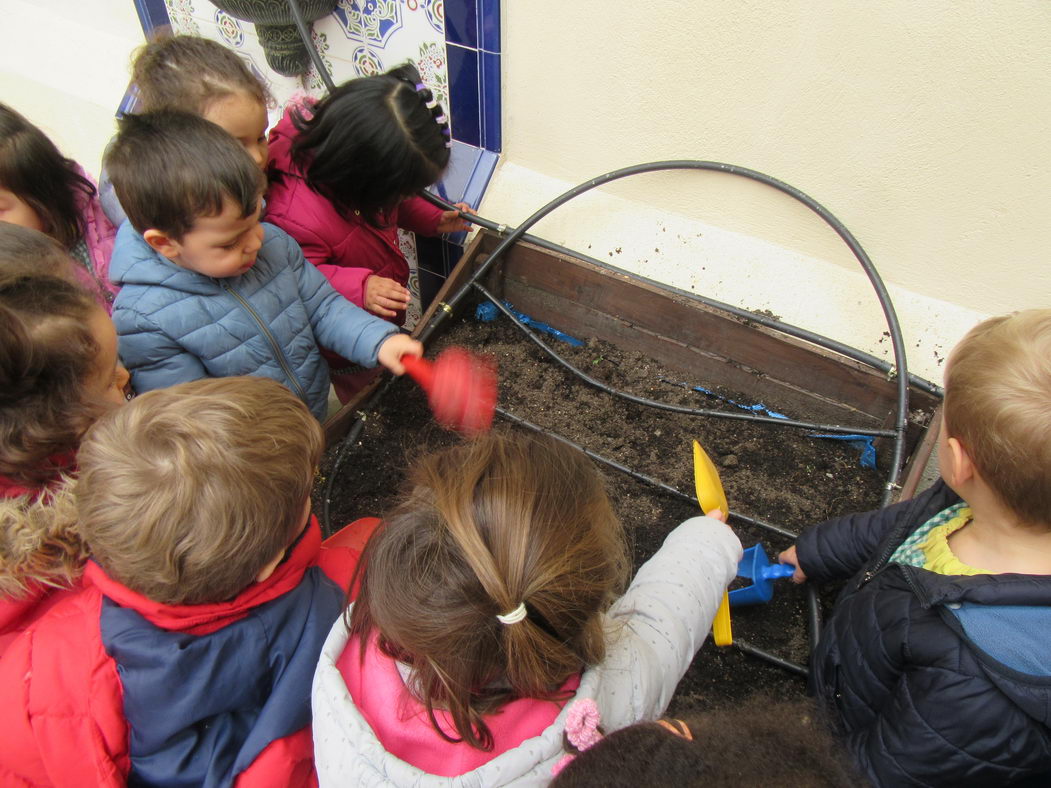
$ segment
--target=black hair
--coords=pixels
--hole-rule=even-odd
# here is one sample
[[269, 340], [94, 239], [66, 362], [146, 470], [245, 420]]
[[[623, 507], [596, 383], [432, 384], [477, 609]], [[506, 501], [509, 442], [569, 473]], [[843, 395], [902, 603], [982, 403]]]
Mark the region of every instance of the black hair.
[[384, 74], [354, 79], [343, 84], [313, 107], [313, 116], [293, 113], [292, 120], [299, 132], [292, 146], [292, 159], [304, 173], [308, 186], [328, 198], [343, 214], [358, 210], [368, 223], [378, 226], [384, 223], [384, 214], [406, 198], [436, 181], [448, 165], [450, 131], [447, 118], [430, 90], [424, 87], [417, 68], [408, 62]]
[[264, 84], [235, 53], [216, 41], [189, 35], [177, 35], [160, 38], [145, 45], [137, 53], [132, 65], [132, 79], [138, 89], [143, 111], [167, 109], [181, 110], [201, 115], [216, 101], [240, 92], [257, 99], [264, 107], [270, 103], [270, 97]]
[[104, 162], [119, 200], [133, 226], [141, 233], [155, 228], [179, 241], [201, 216], [215, 216], [222, 212], [225, 200], [230, 199], [241, 209], [241, 219], [255, 213], [265, 185], [265, 178], [250, 156], [237, 141], [219, 126], [196, 115], [179, 111], [161, 111], [127, 116], [119, 121], [119, 133], [108, 150]]
[[79, 194], [85, 200], [95, 195], [96, 189], [90, 181], [79, 173], [77, 163], [63, 156], [51, 140], [39, 129], [10, 107], [0, 102], [0, 187], [9, 190], [31, 207], [40, 219], [45, 232], [69, 250], [77, 244], [84, 232], [83, 222], [77, 204]]

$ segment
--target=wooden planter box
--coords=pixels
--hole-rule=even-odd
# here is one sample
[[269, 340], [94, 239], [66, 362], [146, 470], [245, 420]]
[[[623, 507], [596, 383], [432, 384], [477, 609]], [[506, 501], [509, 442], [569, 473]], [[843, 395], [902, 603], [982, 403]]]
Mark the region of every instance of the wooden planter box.
[[[753, 322], [678, 292], [673, 292], [589, 262], [520, 242], [509, 249], [482, 282], [489, 290], [532, 317], [579, 338], [594, 337], [646, 355], [683, 374], [683, 379], [715, 382], [755, 402], [772, 401], [801, 420], [874, 428], [893, 428], [897, 385], [885, 375], [848, 357]], [[940, 397], [911, 387], [901, 497], [913, 495], [936, 439]], [[425, 326], [442, 301], [458, 290], [500, 241], [498, 237], [484, 231], [476, 236], [419, 324]], [[343, 436], [372, 387], [364, 391], [325, 423], [330, 442]]]

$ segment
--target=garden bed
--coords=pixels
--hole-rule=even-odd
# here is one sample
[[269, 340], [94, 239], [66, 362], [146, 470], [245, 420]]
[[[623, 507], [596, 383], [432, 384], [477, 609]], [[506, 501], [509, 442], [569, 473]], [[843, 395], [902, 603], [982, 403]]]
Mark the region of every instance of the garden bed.
[[[546, 338], [570, 364], [616, 389], [665, 402], [700, 408], [741, 412], [725, 400], [761, 404], [795, 419], [878, 427], [891, 423], [894, 387], [885, 378], [848, 359], [735, 318], [691, 300], [575, 260], [519, 244], [486, 280], [487, 287], [515, 304], [516, 308], [586, 341], [580, 348]], [[689, 495], [693, 492], [691, 441], [697, 438], [719, 468], [732, 510], [796, 532], [809, 523], [879, 505], [886, 468], [862, 468], [857, 448], [843, 442], [807, 437], [802, 431], [782, 426], [681, 414], [630, 403], [586, 384], [556, 364], [505, 318], [481, 323], [473, 318], [475, 300], [467, 299], [428, 344], [428, 355], [450, 344], [464, 345], [495, 356], [500, 372], [499, 408]], [[348, 453], [334, 485], [331, 522], [385, 512], [412, 457], [457, 439], [431, 421], [424, 396], [408, 379], [398, 381], [368, 414], [364, 433]], [[676, 692], [673, 710], [702, 709], [731, 703], [759, 690], [783, 697], [802, 694], [803, 680], [773, 665], [708, 642]], [[600, 464], [637, 565], [653, 554], [674, 525], [697, 513], [695, 504]], [[771, 604], [733, 610], [734, 635], [790, 660], [805, 664], [807, 651], [804, 591], [783, 580]], [[910, 409], [907, 453], [920, 446], [937, 401], [918, 391]], [[731, 521], [746, 546], [763, 541], [772, 558], [791, 541], [754, 526]], [[454, 289], [494, 242], [484, 236], [473, 244], [448, 286]], [[361, 403], [356, 403], [327, 426], [335, 437]], [[525, 429], [498, 415], [497, 429]], [[827, 609], [835, 589], [824, 589], [821, 599]], [[887, 462], [889, 442], [878, 455]]]

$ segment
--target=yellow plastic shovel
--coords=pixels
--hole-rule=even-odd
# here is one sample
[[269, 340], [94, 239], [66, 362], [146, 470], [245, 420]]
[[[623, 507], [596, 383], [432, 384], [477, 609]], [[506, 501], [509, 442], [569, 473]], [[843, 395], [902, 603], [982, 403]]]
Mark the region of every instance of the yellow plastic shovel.
[[[694, 439], [693, 444], [694, 472], [696, 493], [702, 512], [707, 512], [719, 508], [727, 517], [729, 513], [728, 503], [716, 468], [698, 442]], [[729, 646], [733, 643], [729, 604], [728, 591], [724, 590], [723, 597], [713, 622], [713, 639], [717, 646]]]

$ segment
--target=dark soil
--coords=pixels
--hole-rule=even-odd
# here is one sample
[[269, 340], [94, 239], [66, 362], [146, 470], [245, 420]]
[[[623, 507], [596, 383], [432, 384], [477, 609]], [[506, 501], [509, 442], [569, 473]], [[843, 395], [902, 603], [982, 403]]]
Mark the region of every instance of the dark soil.
[[[692, 440], [697, 438], [719, 468], [731, 510], [795, 531], [838, 514], [874, 508], [879, 504], [882, 472], [859, 467], [859, 452], [843, 442], [808, 438], [800, 430], [746, 421], [690, 416], [634, 404], [589, 386], [553, 362], [504, 318], [488, 324], [456, 319], [427, 349], [430, 356], [449, 344], [464, 345], [496, 357], [500, 380], [499, 407], [617, 462], [686, 493], [693, 494]], [[368, 418], [360, 443], [349, 451], [335, 483], [331, 521], [341, 524], [362, 515], [381, 515], [389, 505], [411, 457], [458, 439], [434, 424], [421, 390], [407, 379], [398, 381]], [[759, 691], [780, 698], [798, 698], [804, 693], [804, 679], [733, 649], [720, 649], [708, 640], [679, 686], [670, 713], [682, 713], [727, 705]], [[570, 363], [614, 388], [666, 402], [741, 413], [717, 398], [669, 383], [684, 377], [639, 354], [623, 352], [603, 341], [590, 341], [580, 349], [552, 339], [548, 342]], [[615, 507], [625, 527], [636, 566], [654, 554], [674, 525], [696, 514], [696, 506], [599, 463]], [[805, 664], [808, 656], [804, 591], [783, 579], [769, 604], [733, 609], [734, 636], [797, 663]], [[762, 542], [772, 560], [791, 543], [788, 538], [731, 520], [745, 547]], [[835, 590], [823, 589], [822, 602], [827, 613]], [[712, 381], [690, 380], [689, 384], [719, 390]], [[330, 456], [322, 466], [322, 481], [329, 471]], [[739, 402], [743, 397], [733, 392], [719, 392]], [[523, 429], [510, 426], [498, 416], [496, 423], [506, 429]], [[788, 413], [791, 418], [808, 419], [808, 413]], [[779, 412], [779, 402], [762, 403]]]

